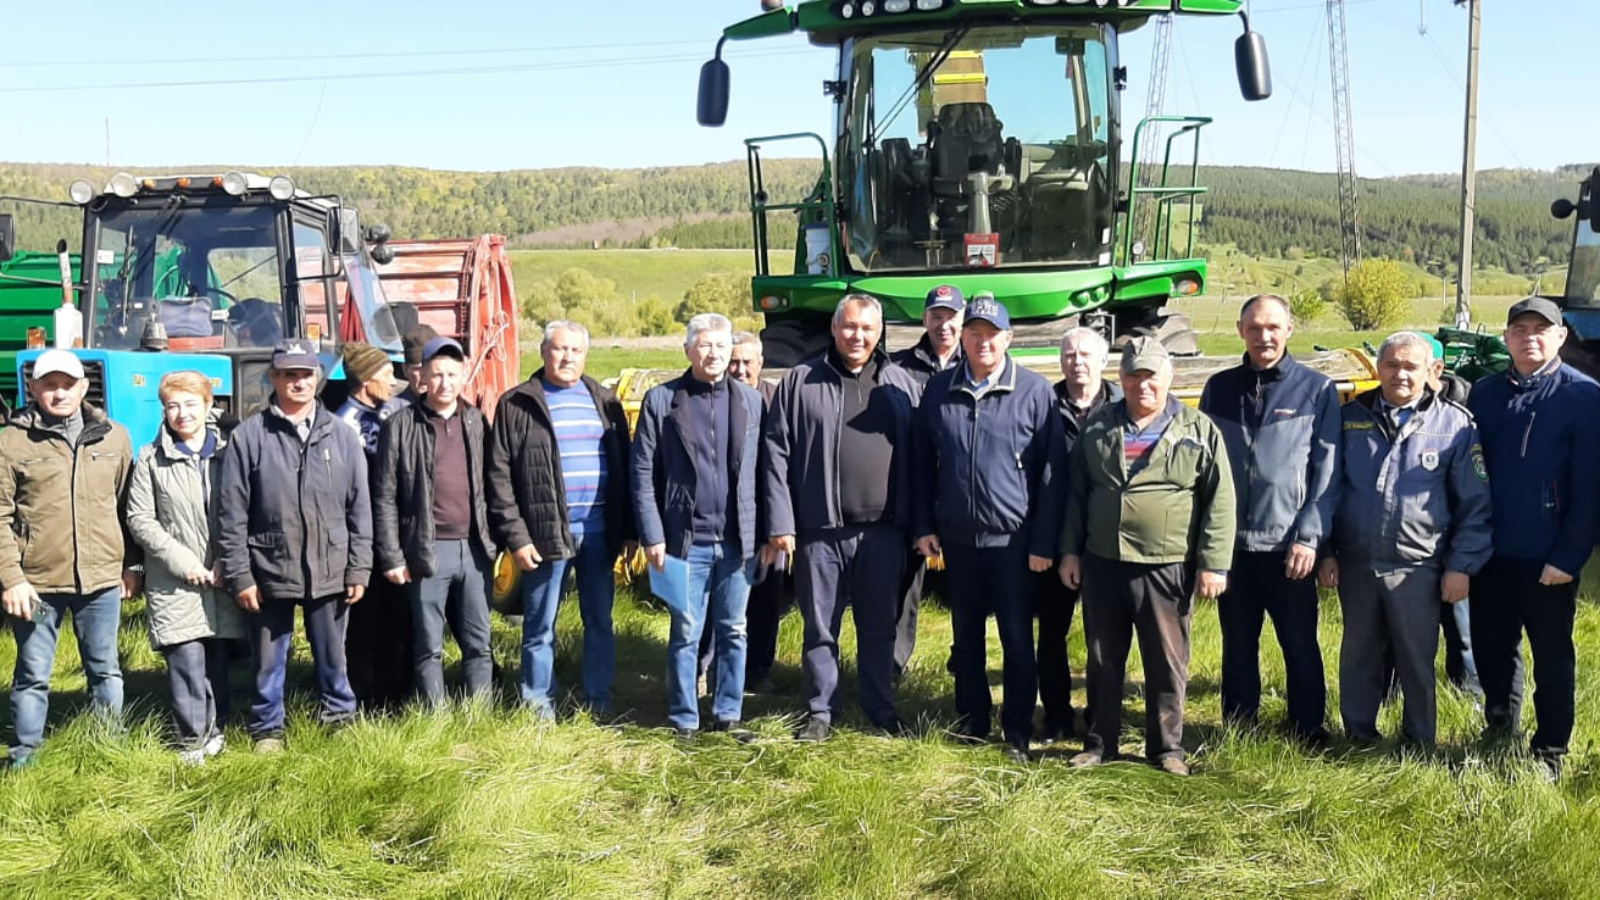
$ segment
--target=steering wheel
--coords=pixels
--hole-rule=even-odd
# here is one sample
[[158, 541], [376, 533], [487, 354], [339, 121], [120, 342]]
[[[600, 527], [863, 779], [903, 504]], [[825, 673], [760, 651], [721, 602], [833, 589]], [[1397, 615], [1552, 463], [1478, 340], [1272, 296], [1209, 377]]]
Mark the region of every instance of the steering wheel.
[[240, 302], [238, 296], [219, 287], [205, 286], [199, 291], [203, 295], [216, 295], [228, 301], [230, 305], [236, 304]]

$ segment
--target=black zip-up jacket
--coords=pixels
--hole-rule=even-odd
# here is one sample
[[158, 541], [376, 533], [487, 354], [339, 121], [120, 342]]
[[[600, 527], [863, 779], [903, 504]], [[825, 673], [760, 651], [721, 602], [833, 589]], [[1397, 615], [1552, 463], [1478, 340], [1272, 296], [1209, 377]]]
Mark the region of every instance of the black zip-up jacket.
[[[434, 549], [436, 525], [433, 519], [435, 447], [436, 437], [423, 404], [417, 403], [396, 412], [381, 426], [374, 465], [374, 513], [376, 569], [381, 573], [406, 565], [415, 579], [436, 573]], [[488, 432], [482, 412], [464, 401], [458, 404], [456, 415], [460, 420], [466, 453], [472, 520], [470, 534], [486, 556], [492, 557], [496, 548], [488, 523], [484, 469]]]
[[[792, 368], [780, 384], [767, 411], [761, 481], [770, 535], [791, 535], [846, 525], [840, 501], [839, 453], [843, 420], [842, 376], [833, 363], [831, 351]], [[893, 507], [885, 512], [888, 522], [907, 530], [911, 522], [912, 428], [922, 389], [914, 378], [879, 349], [867, 367], [875, 373], [871, 403], [884, 403], [896, 429], [889, 439], [893, 449], [888, 496]]]
[[[575, 540], [571, 531], [559, 450], [543, 386], [545, 371], [542, 367], [521, 385], [501, 395], [488, 446], [488, 519], [494, 538], [502, 548], [513, 551], [532, 542], [543, 559], [571, 558], [576, 555]], [[625, 411], [614, 393], [586, 375], [581, 378], [593, 399], [605, 429], [602, 444], [607, 466], [605, 529], [608, 555], [619, 553], [624, 543], [636, 539], [629, 475], [630, 436]]]
[[372, 561], [372, 514], [366, 457], [356, 432], [318, 403], [314, 407], [308, 439], [302, 443], [292, 422], [273, 406], [245, 420], [233, 433], [224, 453], [220, 482], [217, 547], [226, 586], [234, 596], [255, 585], [264, 599], [302, 600], [342, 594], [347, 585], [368, 585]]
[[1060, 414], [1064, 432], [1066, 452], [1070, 454], [1080, 435], [1083, 426], [1105, 406], [1121, 402], [1124, 398], [1123, 392], [1120, 386], [1110, 381], [1103, 381], [1088, 410], [1080, 419], [1073, 414], [1066, 382], [1064, 378], [1053, 385], [1057, 403], [1057, 409]]
[[924, 387], [932, 376], [947, 369], [957, 367], [964, 361], [959, 344], [948, 365], [941, 368], [937, 357], [934, 353], [928, 336], [925, 332], [914, 345], [888, 354], [890, 360], [905, 370], [920, 387]]

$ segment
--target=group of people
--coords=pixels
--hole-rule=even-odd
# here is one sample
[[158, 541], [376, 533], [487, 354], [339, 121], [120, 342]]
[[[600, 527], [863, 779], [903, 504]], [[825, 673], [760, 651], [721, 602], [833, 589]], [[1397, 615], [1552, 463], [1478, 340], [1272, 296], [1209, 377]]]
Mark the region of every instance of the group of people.
[[1078, 733], [1066, 639], [1079, 604], [1088, 651], [1081, 768], [1118, 756], [1126, 659], [1137, 639], [1144, 666], [1145, 756], [1168, 773], [1188, 774], [1182, 737], [1194, 600], [1215, 600], [1223, 633], [1222, 713], [1237, 726], [1255, 725], [1260, 704], [1259, 635], [1270, 616], [1286, 661], [1289, 729], [1312, 745], [1328, 741], [1316, 585], [1338, 589], [1344, 627], [1339, 659], [1340, 715], [1349, 740], [1375, 742], [1379, 708], [1395, 680], [1404, 697], [1404, 740], [1430, 746], [1437, 735], [1434, 666], [1440, 627], [1471, 594], [1470, 638], [1490, 734], [1514, 734], [1522, 703], [1521, 634], [1527, 631], [1540, 687], [1532, 751], [1556, 775], [1573, 726], [1576, 581], [1596, 539], [1597, 474], [1582, 461], [1600, 442], [1600, 386], [1559, 361], [1565, 332], [1555, 305], [1535, 297], [1512, 306], [1505, 334], [1514, 366], [1453, 398], [1436, 341], [1409, 331], [1390, 336], [1378, 350], [1379, 387], [1341, 405], [1334, 383], [1287, 353], [1294, 322], [1283, 299], [1262, 294], [1240, 308], [1244, 361], [1210, 379], [1196, 410], [1172, 397], [1173, 361], [1155, 338], [1127, 339], [1111, 381], [1107, 338], [1080, 326], [1062, 336], [1058, 383], [1016, 363], [1006, 306], [945, 284], [927, 294], [919, 343], [887, 354], [880, 301], [854, 293], [837, 304], [828, 349], [772, 382], [761, 378], [761, 342], [714, 313], [687, 322], [684, 373], [646, 392], [632, 433], [618, 397], [585, 373], [590, 334], [577, 321], [548, 322], [539, 347], [543, 365], [487, 414], [461, 397], [467, 358], [460, 344], [425, 329], [406, 335], [406, 389], [398, 395], [384, 351], [353, 343], [342, 359], [349, 399], [337, 413], [319, 403], [320, 362], [308, 341], [281, 341], [272, 353], [272, 402], [225, 437], [211, 420], [211, 382], [192, 371], [161, 379], [164, 427], [149, 447], [131, 448], [127, 432], [84, 401], [88, 381], [74, 354], [49, 350], [34, 363], [27, 405], [0, 434], [0, 587], [17, 643], [10, 764], [26, 765], [41, 744], [60, 621], [69, 610], [96, 710], [115, 718], [123, 701], [115, 643], [122, 599], [144, 587], [151, 644], [166, 657], [180, 756], [195, 764], [222, 750], [231, 646], [247, 639], [256, 675], [246, 729], [260, 753], [283, 750], [285, 673], [296, 606], [303, 610], [322, 722], [338, 727], [365, 702], [448, 703], [441, 658], [447, 629], [459, 645], [467, 694], [493, 692], [489, 601], [497, 552], [519, 569], [522, 637], [517, 692], [535, 716], [554, 718], [562, 695], [554, 679], [557, 609], [572, 587], [583, 623], [580, 703], [602, 717], [613, 709], [615, 560], [639, 549], [653, 569], [687, 571], [685, 599], [671, 604], [665, 678], [668, 725], [686, 739], [705, 729], [753, 740], [741, 723], [746, 687], [769, 690], [779, 622], [790, 592], [803, 620], [804, 741], [827, 740], [839, 713], [842, 614], [854, 616], [859, 705], [876, 730], [901, 734], [895, 684], [911, 658], [927, 562], [941, 558], [954, 636], [949, 653], [959, 737], [987, 742], [995, 717], [987, 675], [987, 618], [996, 618], [1002, 653], [1001, 748], [1013, 761]]

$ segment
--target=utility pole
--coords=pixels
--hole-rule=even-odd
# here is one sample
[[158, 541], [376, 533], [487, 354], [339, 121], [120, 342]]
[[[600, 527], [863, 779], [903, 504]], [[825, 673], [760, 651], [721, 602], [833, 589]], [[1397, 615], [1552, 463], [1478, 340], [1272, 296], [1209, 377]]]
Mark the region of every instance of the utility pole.
[[1467, 77], [1461, 216], [1461, 246], [1456, 309], [1456, 327], [1465, 328], [1470, 324], [1471, 313], [1470, 302], [1472, 294], [1473, 242], [1475, 227], [1476, 151], [1478, 76], [1481, 27], [1481, 0], [1456, 0], [1456, 5], [1467, 5], [1470, 20]]

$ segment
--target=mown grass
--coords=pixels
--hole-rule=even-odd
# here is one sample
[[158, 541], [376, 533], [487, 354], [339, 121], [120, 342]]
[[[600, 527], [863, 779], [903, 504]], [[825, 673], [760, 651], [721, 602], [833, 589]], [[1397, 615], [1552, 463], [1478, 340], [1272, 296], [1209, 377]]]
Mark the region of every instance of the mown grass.
[[[505, 704], [369, 720], [330, 736], [310, 720], [306, 648], [297, 646], [288, 753], [270, 759], [249, 754], [241, 728], [229, 729], [230, 750], [201, 769], [181, 767], [165, 745], [165, 678], [143, 635], [142, 609], [131, 604], [121, 640], [131, 703], [128, 732], [115, 736], [84, 715], [84, 684], [70, 640], [62, 643], [52, 732], [35, 766], [0, 776], [0, 895], [26, 897], [1016, 897], [1237, 898], [1590, 897], [1600, 891], [1600, 798], [1594, 743], [1600, 735], [1600, 671], [1580, 664], [1578, 728], [1567, 780], [1551, 787], [1517, 754], [1477, 744], [1479, 717], [1465, 696], [1441, 693], [1441, 750], [1432, 757], [1405, 756], [1392, 746], [1311, 754], [1278, 736], [1284, 674], [1270, 635], [1264, 642], [1264, 729], [1231, 733], [1219, 726], [1220, 639], [1212, 606], [1197, 610], [1187, 738], [1198, 774], [1178, 781], [1135, 761], [1079, 772], [1063, 762], [1074, 746], [1048, 749], [1031, 765], [1006, 764], [996, 748], [953, 744], [941, 732], [951, 722], [951, 684], [944, 670], [950, 620], [936, 604], [924, 615], [920, 647], [900, 691], [903, 715], [919, 724], [913, 738], [875, 737], [853, 710], [833, 740], [813, 747], [789, 739], [798, 716], [800, 622], [792, 612], [784, 621], [777, 676], [782, 697], [748, 697], [745, 715], [762, 740], [747, 747], [716, 735], [682, 743], [662, 731], [665, 616], [625, 592], [617, 600], [619, 724], [599, 724], [579, 714], [550, 727]], [[559, 621], [558, 676], [567, 686], [577, 681], [582, 628], [570, 603]], [[1579, 614], [1580, 661], [1600, 650], [1600, 610], [1586, 600]], [[1328, 672], [1337, 671], [1338, 604], [1325, 599], [1321, 637]], [[1132, 673], [1125, 703], [1129, 723], [1142, 723], [1141, 678]], [[516, 636], [497, 620], [496, 655], [514, 668]], [[0, 687], [8, 687], [14, 647], [0, 643]], [[998, 682], [998, 645], [991, 634], [991, 679]], [[1140, 738], [1129, 729], [1122, 749], [1137, 754]], [[1083, 644], [1075, 637], [1072, 658], [1081, 673]], [[1384, 728], [1397, 728], [1398, 708], [1388, 708]]]

